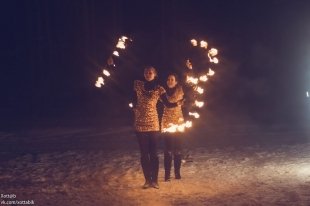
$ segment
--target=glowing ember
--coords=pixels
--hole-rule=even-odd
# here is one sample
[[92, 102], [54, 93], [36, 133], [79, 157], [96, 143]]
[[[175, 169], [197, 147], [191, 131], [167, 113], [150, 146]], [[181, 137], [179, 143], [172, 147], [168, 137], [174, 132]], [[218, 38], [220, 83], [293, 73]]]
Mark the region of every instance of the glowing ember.
[[186, 65], [188, 69], [192, 69], [192, 67], [193, 69], [192, 64], [189, 59], [186, 61]]
[[196, 99], [195, 104], [196, 106], [200, 108], [203, 107], [204, 103], [205, 102], [197, 101]]
[[201, 116], [196, 112], [192, 113], [193, 112], [189, 112], [190, 117], [191, 116], [195, 116], [193, 117], [198, 118]]
[[129, 103], [129, 107], [132, 108], [133, 108], [133, 103]]
[[197, 40], [193, 39], [192, 38], [191, 43], [193, 46], [197, 46], [198, 45]]
[[196, 84], [194, 85], [198, 84], [198, 78], [190, 77], [192, 76], [187, 76], [187, 80], [185, 80], [189, 83]]
[[119, 52], [118, 51], [114, 51], [113, 54], [113, 55], [118, 56], [119, 56]]
[[198, 86], [198, 87], [195, 88], [195, 92], [196, 90], [199, 94], [203, 94], [204, 93], [204, 89]]
[[207, 75], [203, 75], [199, 77], [199, 80], [205, 82], [208, 80]]
[[214, 72], [210, 67], [207, 75], [212, 76], [216, 73]]
[[214, 48], [211, 48], [208, 53], [211, 54], [209, 55], [213, 57], [216, 56], [218, 54], [218, 50]]
[[185, 128], [189, 128], [192, 127], [192, 122], [190, 121], [186, 121], [185, 123], [177, 125], [178, 124], [174, 124], [170, 123], [168, 128], [164, 128], [163, 131], [164, 132], [174, 133], [177, 132], [184, 132], [185, 130]]
[[200, 40], [200, 47], [205, 48], [205, 50], [208, 46], [208, 43], [207, 42], [202, 40], [201, 42]]
[[104, 81], [103, 77], [98, 77], [98, 78], [95, 85], [96, 87], [101, 88], [102, 85], [104, 85]]
[[110, 76], [110, 72], [104, 69], [103, 72], [104, 75], [109, 76]]

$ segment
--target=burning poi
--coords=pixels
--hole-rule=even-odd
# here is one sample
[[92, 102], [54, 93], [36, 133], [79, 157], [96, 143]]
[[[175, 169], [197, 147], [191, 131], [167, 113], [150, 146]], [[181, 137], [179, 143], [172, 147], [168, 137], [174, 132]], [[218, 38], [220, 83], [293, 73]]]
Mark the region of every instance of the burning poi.
[[[107, 62], [107, 66], [109, 66], [109, 68], [115, 68], [116, 66], [114, 63], [113, 55], [115, 57], [120, 57], [120, 51], [126, 49], [126, 44], [127, 46], [128, 41], [132, 41], [131, 39], [125, 36], [121, 36], [118, 40], [117, 45], [116, 43], [115, 49], [112, 53], [112, 55], [108, 58]], [[101, 88], [104, 84], [105, 86], [105, 80], [103, 76], [98, 76], [97, 80], [95, 84], [96, 87]], [[103, 68], [102, 72], [106, 79], [107, 78], [111, 76], [111, 73], [107, 67]]]
[[[186, 84], [192, 88], [193, 95], [192, 96], [194, 97], [194, 101], [191, 106], [190, 110], [188, 114], [192, 117], [196, 119], [197, 119], [201, 116], [200, 115], [197, 111], [196, 112], [197, 108], [201, 108], [206, 105], [204, 101], [200, 101], [199, 98], [205, 91], [204, 86], [206, 85], [202, 83], [207, 82], [209, 77], [213, 76], [216, 73], [210, 68], [209, 67], [205, 74], [198, 76], [193, 75], [193, 72], [191, 72], [191, 75], [187, 75], [186, 78]], [[189, 41], [191, 43], [193, 47], [198, 47], [205, 53], [208, 58], [210, 64], [218, 64], [220, 60], [216, 57], [218, 54], [218, 50], [214, 48], [212, 48], [208, 50], [208, 42], [204, 40], [198, 41], [195, 39], [193, 39]], [[168, 132], [172, 133], [177, 132], [184, 132], [185, 128], [189, 128], [193, 125], [192, 121], [189, 121], [189, 120], [184, 123], [178, 125], [174, 124], [169, 124], [171, 125], [167, 128], [163, 128], [162, 131], [164, 132]], [[187, 69], [193, 71], [194, 67], [190, 59], [187, 59], [185, 64], [186, 64]]]

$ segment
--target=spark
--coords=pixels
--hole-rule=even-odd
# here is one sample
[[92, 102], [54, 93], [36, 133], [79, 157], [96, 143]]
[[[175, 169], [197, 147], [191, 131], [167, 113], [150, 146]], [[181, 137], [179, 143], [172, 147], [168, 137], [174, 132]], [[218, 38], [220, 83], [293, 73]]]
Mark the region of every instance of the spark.
[[202, 40], [201, 42], [200, 40], [200, 47], [207, 49], [208, 45], [208, 43], [207, 42]]
[[197, 40], [193, 39], [192, 38], [191, 43], [193, 46], [197, 46], [198, 45]]
[[108, 70], [104, 69], [103, 72], [104, 75], [109, 76], [110, 76], [110, 72]]
[[116, 48], [125, 49], [126, 48], [125, 43], [126, 42], [120, 41], [119, 41], [116, 46]]
[[203, 107], [204, 103], [205, 102], [195, 100], [195, 105], [200, 108]]
[[117, 43], [116, 48], [125, 49], [126, 47], [125, 42], [126, 44], [126, 40], [128, 40], [128, 37], [124, 36], [123, 36], [120, 38], [119, 39]]
[[218, 58], [214, 57], [210, 62], [212, 62], [216, 64], [218, 64], [219, 61]]
[[194, 116], [196, 119], [200, 117], [200, 116], [197, 112], [191, 113], [193, 112], [189, 112], [190, 117], [191, 116]]
[[129, 103], [129, 107], [132, 108], [133, 108], [133, 103]]
[[205, 82], [208, 80], [207, 75], [203, 75], [199, 77], [199, 80]]

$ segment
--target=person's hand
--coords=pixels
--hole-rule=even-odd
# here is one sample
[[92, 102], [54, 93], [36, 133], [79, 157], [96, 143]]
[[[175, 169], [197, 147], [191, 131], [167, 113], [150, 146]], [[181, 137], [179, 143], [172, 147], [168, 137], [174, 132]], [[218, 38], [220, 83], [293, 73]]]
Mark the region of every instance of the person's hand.
[[181, 99], [183, 100], [179, 100], [177, 103], [178, 106], [183, 106], [185, 101], [185, 99]]

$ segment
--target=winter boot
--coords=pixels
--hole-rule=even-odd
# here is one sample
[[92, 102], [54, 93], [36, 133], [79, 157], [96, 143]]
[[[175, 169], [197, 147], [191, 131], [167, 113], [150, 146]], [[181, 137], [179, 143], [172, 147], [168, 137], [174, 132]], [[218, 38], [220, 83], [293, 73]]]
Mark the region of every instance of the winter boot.
[[159, 189], [158, 180], [159, 164], [159, 160], [157, 156], [153, 156], [152, 158], [151, 156], [151, 178], [152, 186], [157, 189]]
[[177, 155], [175, 155], [174, 158], [174, 167], [175, 175], [175, 179], [181, 179], [180, 171], [181, 165], [181, 155], [179, 154]]
[[165, 176], [165, 180], [166, 182], [170, 181], [171, 177], [170, 176], [171, 166], [172, 160], [172, 156], [171, 152], [165, 152], [164, 155], [164, 160]]
[[151, 175], [150, 161], [148, 157], [141, 157], [141, 164], [143, 172], [145, 178], [145, 182], [143, 186], [141, 187], [144, 189], [146, 189], [152, 186]]

